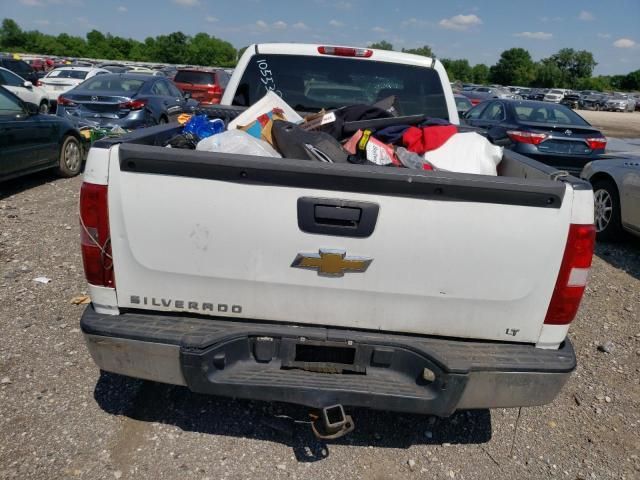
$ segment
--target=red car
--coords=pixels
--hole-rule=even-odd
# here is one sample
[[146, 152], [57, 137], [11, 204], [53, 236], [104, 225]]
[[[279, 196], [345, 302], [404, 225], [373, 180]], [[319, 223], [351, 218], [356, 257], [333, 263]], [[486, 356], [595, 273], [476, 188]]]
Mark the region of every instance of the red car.
[[219, 104], [230, 77], [228, 73], [221, 69], [178, 69], [173, 82], [185, 93], [189, 93], [193, 99], [203, 104]]

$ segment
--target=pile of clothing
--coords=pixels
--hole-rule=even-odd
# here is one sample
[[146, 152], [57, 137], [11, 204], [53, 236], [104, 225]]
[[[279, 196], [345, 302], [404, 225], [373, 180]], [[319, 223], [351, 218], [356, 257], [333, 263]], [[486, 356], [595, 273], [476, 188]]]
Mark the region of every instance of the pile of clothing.
[[348, 163], [374, 166], [407, 168], [421, 170], [441, 170], [497, 176], [496, 168], [502, 157], [502, 148], [491, 144], [485, 137], [473, 132], [460, 132], [457, 126], [441, 119], [429, 118], [423, 115], [399, 116], [394, 96], [372, 105], [353, 105], [326, 112], [322, 111], [303, 118], [271, 91], [265, 97], [231, 121], [226, 122], [221, 119], [211, 119], [205, 114], [185, 118], [183, 131], [168, 141], [167, 146], [174, 148], [190, 148], [203, 151], [286, 158], [334, 163]]

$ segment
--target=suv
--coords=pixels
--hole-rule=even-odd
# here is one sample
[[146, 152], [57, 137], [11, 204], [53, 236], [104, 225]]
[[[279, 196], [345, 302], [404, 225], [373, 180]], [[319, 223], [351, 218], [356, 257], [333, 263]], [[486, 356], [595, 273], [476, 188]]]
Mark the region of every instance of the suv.
[[198, 69], [179, 69], [174, 78], [175, 84], [185, 93], [189, 93], [193, 99], [198, 101], [202, 104], [219, 104], [230, 77], [228, 73], [221, 69], [208, 70]]
[[3, 67], [13, 72], [21, 77], [26, 80], [30, 81], [34, 85], [38, 85], [39, 79], [35, 71], [29, 64], [22, 60], [15, 59], [10, 57], [0, 57], [0, 67]]
[[568, 90], [564, 89], [550, 89], [545, 95], [543, 100], [547, 102], [558, 103], [560, 103], [564, 97], [568, 92]]

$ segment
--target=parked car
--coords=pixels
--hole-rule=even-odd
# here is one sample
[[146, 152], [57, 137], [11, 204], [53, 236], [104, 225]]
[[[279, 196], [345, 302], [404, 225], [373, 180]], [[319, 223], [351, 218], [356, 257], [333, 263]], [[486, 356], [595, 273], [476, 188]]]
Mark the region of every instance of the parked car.
[[497, 89], [489, 87], [476, 87], [471, 90], [464, 90], [460, 93], [465, 96], [469, 99], [473, 106], [477, 105], [482, 102], [490, 99], [499, 98]]
[[520, 96], [521, 98], [525, 98], [531, 90], [532, 89], [520, 86], [507, 86], [505, 90], [514, 95]]
[[99, 68], [106, 70], [111, 73], [124, 73], [129, 71], [132, 67], [123, 64], [117, 63], [103, 63], [96, 66]]
[[34, 69], [28, 64], [24, 60], [15, 59], [11, 57], [0, 57], [0, 66], [9, 70], [13, 72], [18, 75], [24, 79], [29, 81], [36, 85], [39, 80]]
[[479, 105], [468, 111], [464, 117], [467, 124], [476, 127], [486, 128], [488, 136], [493, 142], [503, 144], [520, 153], [552, 166], [578, 175], [586, 163], [598, 158], [604, 153], [607, 141], [603, 134], [571, 109], [563, 105], [532, 101], [494, 100]]
[[543, 101], [545, 96], [548, 92], [550, 90], [546, 89], [532, 89], [528, 94], [526, 98], [526, 99], [530, 100], [539, 101]]
[[602, 92], [594, 90], [586, 90], [578, 92], [582, 98], [592, 95], [595, 95], [602, 94]]
[[36, 104], [25, 102], [4, 87], [0, 87], [0, 150], [2, 154], [0, 164], [0, 181], [7, 180], [21, 175], [52, 168], [56, 168], [59, 174], [66, 177], [74, 176], [80, 172], [83, 158], [83, 150], [79, 132], [68, 120], [51, 115], [40, 114]]
[[126, 66], [122, 66], [110, 65], [111, 66], [100, 67], [107, 71], [111, 73], [126, 73], [130, 71], [130, 67]]
[[230, 77], [223, 69], [212, 69], [208, 70], [198, 69], [178, 69], [173, 81], [183, 92], [190, 94], [192, 98], [198, 101], [203, 105], [220, 103], [221, 99]]
[[580, 100], [580, 108], [588, 110], [594, 110], [598, 111], [604, 109], [609, 96], [599, 92], [595, 92], [597, 93], [592, 93], [582, 96]]
[[47, 93], [48, 97], [51, 102], [56, 102], [58, 97], [88, 79], [98, 75], [111, 73], [105, 69], [90, 67], [85, 67], [65, 66], [67, 67], [57, 68], [49, 72], [40, 82]]
[[454, 98], [456, 103], [456, 108], [460, 117], [467, 111], [473, 107], [471, 101], [465, 96], [461, 94], [454, 94]]
[[95, 63], [90, 61], [78, 60], [73, 60], [70, 65], [72, 66], [85, 67], [95, 67]]
[[96, 124], [105, 127], [118, 126], [129, 129], [167, 123], [174, 120], [178, 115], [194, 109], [197, 104], [194, 100], [186, 99], [177, 87], [165, 77], [133, 73], [124, 74], [106, 74], [93, 77], [59, 97], [57, 115]]
[[595, 223], [598, 240], [614, 240], [619, 239], [624, 230], [640, 237], [640, 156], [633, 156], [629, 155], [622, 158], [609, 158], [592, 162], [586, 165], [581, 174], [582, 178], [587, 180], [592, 184], [594, 192], [595, 216]]
[[579, 108], [581, 95], [576, 92], [567, 92], [560, 102], [560, 104], [564, 105], [572, 109], [576, 109]]
[[0, 85], [1, 85], [13, 93], [25, 102], [32, 103], [38, 106], [40, 113], [49, 113], [49, 101], [46, 93], [44, 89], [35, 85], [31, 82], [21, 77], [7, 69], [0, 67]]
[[144, 66], [130, 66], [128, 72], [131, 73], [135, 73], [151, 75], [160, 76], [165, 76], [163, 72], [159, 70], [155, 70]]
[[607, 99], [606, 103], [604, 105], [604, 110], [611, 111], [615, 111], [626, 112], [631, 111], [632, 113], [635, 109], [635, 101], [630, 95], [624, 94], [615, 94]]
[[37, 72], [41, 71], [45, 71], [47, 65], [45, 60], [41, 58], [34, 58], [30, 59], [26, 59], [25, 62], [28, 64]]
[[560, 103], [568, 91], [569, 90], [563, 89], [550, 89], [544, 96], [544, 101], [549, 102], [556, 103]]

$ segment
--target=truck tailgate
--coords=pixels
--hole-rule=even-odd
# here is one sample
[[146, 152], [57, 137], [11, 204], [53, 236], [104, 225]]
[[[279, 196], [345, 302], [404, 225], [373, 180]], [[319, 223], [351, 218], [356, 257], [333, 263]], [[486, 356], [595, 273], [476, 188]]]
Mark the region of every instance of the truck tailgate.
[[[538, 338], [558, 274], [571, 217], [572, 188], [560, 182], [441, 173], [427, 175], [403, 170], [373, 169], [362, 179], [364, 168], [238, 156], [219, 155], [125, 144], [111, 148], [109, 172], [109, 213], [118, 307], [194, 314], [422, 334], [535, 343]], [[304, 232], [299, 225], [301, 199], [310, 199], [313, 213], [318, 206], [373, 204], [378, 208], [372, 231], [368, 236]], [[339, 226], [353, 222], [348, 215], [327, 222]]]

